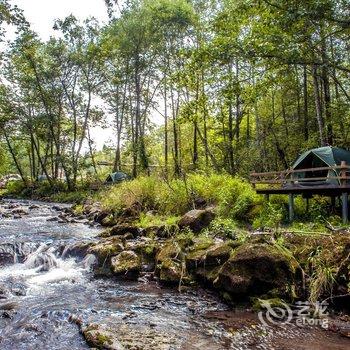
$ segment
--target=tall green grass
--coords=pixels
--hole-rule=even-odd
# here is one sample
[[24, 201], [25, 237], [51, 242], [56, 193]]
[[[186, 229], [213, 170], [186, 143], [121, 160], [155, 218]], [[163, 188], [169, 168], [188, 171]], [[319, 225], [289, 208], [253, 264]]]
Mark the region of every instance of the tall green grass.
[[155, 177], [140, 177], [132, 181], [122, 183], [110, 187], [101, 194], [99, 198], [103, 206], [118, 212], [130, 207], [138, 207], [140, 211], [144, 212], [152, 210], [156, 211], [159, 215], [182, 215], [187, 211], [198, 207], [204, 203], [208, 206], [215, 205], [220, 216], [237, 220], [249, 220], [257, 207], [261, 206], [262, 200], [255, 192], [248, 182], [240, 178], [227, 175], [218, 174], [206, 175], [197, 173], [188, 175], [185, 179], [173, 179], [168, 181]]

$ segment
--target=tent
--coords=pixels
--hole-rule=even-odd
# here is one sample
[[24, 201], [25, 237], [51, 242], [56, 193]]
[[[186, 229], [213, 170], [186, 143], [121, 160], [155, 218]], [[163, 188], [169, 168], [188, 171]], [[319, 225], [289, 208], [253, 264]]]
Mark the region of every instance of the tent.
[[122, 172], [115, 172], [110, 174], [109, 174], [105, 182], [108, 183], [118, 183], [129, 179], [129, 176], [126, 174]]
[[44, 182], [49, 180], [47, 176], [44, 174], [40, 175], [38, 175], [37, 180], [39, 182]]
[[[292, 167], [293, 170], [304, 169], [330, 167], [340, 165], [343, 160], [350, 166], [350, 151], [340, 148], [327, 146], [324, 147], [312, 149], [305, 152], [296, 160]], [[296, 173], [294, 177], [297, 183], [301, 185], [303, 184], [308, 186], [317, 185], [339, 185], [339, 180], [330, 178], [341, 175], [337, 171], [330, 169], [320, 170]], [[325, 180], [317, 180], [313, 181], [311, 180], [303, 182], [304, 181], [297, 181], [305, 178], [325, 178]]]

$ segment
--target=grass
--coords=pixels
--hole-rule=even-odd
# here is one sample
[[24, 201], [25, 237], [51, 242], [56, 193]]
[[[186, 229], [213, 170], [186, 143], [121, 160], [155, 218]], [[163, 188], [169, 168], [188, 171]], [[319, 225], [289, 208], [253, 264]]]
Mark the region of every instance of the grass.
[[262, 199], [254, 191], [248, 182], [240, 178], [224, 175], [213, 174], [208, 176], [203, 174], [191, 174], [184, 180], [176, 179], [165, 181], [155, 177], [141, 177], [135, 180], [116, 185], [101, 193], [99, 199], [104, 207], [119, 212], [126, 208], [136, 206], [140, 208], [140, 212], [155, 211], [160, 216], [164, 215], [179, 216], [203, 203], [209, 206], [213, 205], [217, 206], [218, 215], [223, 218], [228, 218], [234, 220], [251, 220], [254, 214], [254, 209], [262, 204]]
[[[26, 189], [21, 181], [17, 181], [9, 184], [5, 192], [3, 190], [3, 196], [18, 196], [24, 198], [44, 199], [56, 202], [82, 203], [88, 199], [100, 202], [105, 209], [112, 211], [117, 215], [127, 208], [131, 208], [138, 213], [140, 226], [145, 227], [162, 224], [170, 225], [189, 210], [214, 205], [218, 217], [210, 229], [218, 233], [222, 237], [233, 238], [240, 229], [271, 229], [275, 231], [285, 228], [295, 231], [320, 232], [325, 231], [325, 225], [328, 220], [334, 227], [341, 226], [340, 217], [335, 215], [329, 216], [330, 208], [329, 202], [322, 198], [316, 197], [310, 201], [309, 210], [306, 214], [306, 203], [301, 197], [297, 197], [295, 203], [295, 211], [298, 222], [288, 226], [288, 201], [287, 196], [272, 196], [267, 203], [263, 196], [259, 196], [248, 182], [244, 179], [226, 174], [214, 174], [190, 173], [184, 179], [175, 178], [167, 180], [156, 176], [141, 176], [136, 179], [111, 186], [101, 188], [99, 192], [89, 192], [87, 184], [80, 183], [76, 192], [68, 192], [63, 183], [57, 183], [52, 189], [46, 181]], [[153, 215], [147, 215], [150, 211]]]
[[141, 213], [140, 216], [139, 220], [136, 225], [142, 228], [147, 228], [155, 226], [172, 226], [177, 224], [180, 218], [181, 217], [175, 216], [164, 216], [154, 215], [146, 213]]

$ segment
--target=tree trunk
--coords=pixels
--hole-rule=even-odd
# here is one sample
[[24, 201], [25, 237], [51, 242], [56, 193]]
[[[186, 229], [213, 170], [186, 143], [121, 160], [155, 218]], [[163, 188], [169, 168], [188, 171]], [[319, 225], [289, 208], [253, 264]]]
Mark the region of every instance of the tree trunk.
[[314, 85], [314, 95], [315, 101], [316, 115], [318, 127], [320, 142], [320, 146], [325, 146], [327, 143], [324, 134], [324, 123], [322, 111], [322, 106], [320, 93], [319, 82], [317, 72], [317, 67], [314, 65], [312, 68], [313, 81]]
[[304, 124], [303, 122], [304, 139], [306, 142], [309, 138], [308, 111], [308, 88], [307, 71], [306, 64], [303, 69], [303, 92], [304, 104], [303, 117]]

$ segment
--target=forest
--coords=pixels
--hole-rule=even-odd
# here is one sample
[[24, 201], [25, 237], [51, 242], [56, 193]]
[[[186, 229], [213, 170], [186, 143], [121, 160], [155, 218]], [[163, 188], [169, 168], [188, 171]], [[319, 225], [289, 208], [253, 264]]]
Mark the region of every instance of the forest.
[[[16, 27], [16, 37], [1, 53], [0, 135], [1, 173], [19, 173], [24, 182], [32, 182], [44, 174], [52, 186], [61, 177], [70, 191], [86, 178], [103, 179], [107, 169], [98, 165], [107, 159], [114, 170], [124, 170], [135, 178], [155, 171], [165, 177], [178, 177], [194, 171], [224, 173], [246, 177], [251, 171], [286, 170], [302, 151], [321, 145], [332, 145], [346, 148], [349, 144], [350, 71], [349, 56], [349, 5], [347, 0], [288, 1], [258, 0], [188, 1], [184, 0], [130, 1], [122, 3], [110, 0], [106, 4], [110, 19], [108, 24], [102, 26], [92, 17], [81, 23], [73, 16], [57, 20], [53, 25], [57, 35], [44, 43], [31, 28], [22, 12], [5, 1], [1, 2], [2, 39], [9, 24]], [[92, 134], [95, 126], [113, 130], [113, 142], [98, 150]]]
[[[106, 20], [72, 14], [52, 21], [47, 40], [30, 20], [27, 10], [13, 4], [20, 0], [0, 0], [0, 348], [11, 350], [120, 349], [150, 350], [293, 349], [349, 349], [350, 327], [350, 239], [349, 211], [350, 175], [350, 0], [105, 0], [86, 1], [86, 6], [104, 7]], [[43, 23], [49, 9], [30, 0], [37, 5]], [[57, 6], [69, 8], [69, 0], [61, 0]], [[266, 190], [261, 187], [264, 175], [268, 177]]]

